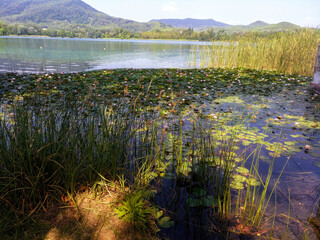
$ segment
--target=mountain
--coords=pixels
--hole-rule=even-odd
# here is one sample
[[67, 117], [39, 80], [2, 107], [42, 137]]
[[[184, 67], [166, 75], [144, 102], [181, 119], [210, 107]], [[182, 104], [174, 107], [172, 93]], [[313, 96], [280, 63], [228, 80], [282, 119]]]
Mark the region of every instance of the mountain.
[[56, 28], [63, 28], [76, 27], [79, 25], [83, 26], [88, 26], [97, 28], [102, 27], [117, 28], [122, 27], [131, 31], [146, 31], [164, 28], [166, 28], [166, 25], [154, 22], [152, 23], [141, 23], [130, 20], [123, 19], [110, 16], [97, 10], [80, 0], [0, 0], [0, 21], [6, 23], [37, 24], [45, 28], [51, 27]]
[[287, 22], [283, 22], [276, 24], [269, 24], [262, 21], [257, 21], [248, 25], [230, 25], [210, 19], [194, 19], [190, 18], [184, 19], [164, 19], [152, 20], [147, 23], [142, 23], [120, 18], [113, 17], [95, 9], [81, 0], [0, 0], [0, 22], [11, 24], [35, 24], [43, 28], [59, 29], [63, 28], [67, 30], [79, 28], [92, 28], [116, 29], [123, 28], [133, 32], [139, 32], [161, 30], [176, 28], [191, 28], [198, 31], [210, 29], [217, 31], [222, 30], [231, 32], [244, 31], [275, 31], [300, 28], [299, 26]]
[[206, 30], [211, 29], [215, 31], [222, 30], [229, 32], [252, 31], [280, 31], [300, 28], [300, 26], [287, 22], [282, 22], [275, 24], [269, 24], [263, 21], [259, 20], [247, 25], [229, 25], [225, 23], [219, 22], [212, 19], [196, 19], [189, 18], [185, 19], [155, 19], [150, 21], [149, 23], [154, 22], [158, 22], [164, 24], [169, 25], [176, 28], [192, 28], [198, 31]]
[[275, 24], [269, 24], [265, 22], [259, 20], [247, 25], [231, 25], [219, 27], [206, 27], [198, 29], [198, 31], [201, 31], [211, 29], [215, 31], [223, 30], [226, 32], [246, 32], [250, 31], [269, 32], [282, 31], [298, 29], [301, 28], [300, 26], [293, 24], [289, 22], [282, 22]]
[[263, 27], [269, 25], [269, 24], [265, 22], [258, 20], [260, 21], [256, 21], [248, 25], [250, 27], [254, 27], [252, 28], [259, 27]]
[[154, 19], [148, 22], [158, 22], [178, 28], [196, 28], [213, 27], [217, 27], [228, 26], [228, 24], [227, 24], [213, 20], [214, 19], [197, 19], [188, 18], [184, 19]]

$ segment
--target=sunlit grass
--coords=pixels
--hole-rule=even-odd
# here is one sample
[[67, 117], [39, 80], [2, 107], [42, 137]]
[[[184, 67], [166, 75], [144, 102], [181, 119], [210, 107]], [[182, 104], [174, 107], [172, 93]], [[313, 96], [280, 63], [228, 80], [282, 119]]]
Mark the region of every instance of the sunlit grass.
[[[240, 37], [237, 41], [226, 44], [212, 44], [212, 47], [203, 46], [201, 50], [194, 53], [200, 55], [200, 66], [217, 67], [225, 67], [229, 68], [238, 67], [242, 67], [256, 69], [274, 70], [280, 73], [295, 74], [312, 75], [314, 70], [314, 63], [317, 50], [317, 46], [320, 42], [320, 31], [314, 29], [304, 28], [306, 29], [286, 32], [279, 32], [276, 34], [269, 37], [246, 36]], [[196, 61], [196, 57], [194, 57], [194, 61]]]

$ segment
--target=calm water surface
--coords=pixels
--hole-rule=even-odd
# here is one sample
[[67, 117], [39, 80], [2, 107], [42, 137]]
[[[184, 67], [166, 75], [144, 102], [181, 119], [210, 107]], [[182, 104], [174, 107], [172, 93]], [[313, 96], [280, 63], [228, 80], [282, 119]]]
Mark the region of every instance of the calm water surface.
[[93, 70], [107, 68], [188, 68], [192, 50], [201, 45], [209, 45], [212, 43], [206, 42], [182, 41], [156, 40], [113, 40], [78, 39], [44, 38], [24, 37], [0, 37], [0, 72], [19, 72], [23, 73], [34, 72], [71, 72]]

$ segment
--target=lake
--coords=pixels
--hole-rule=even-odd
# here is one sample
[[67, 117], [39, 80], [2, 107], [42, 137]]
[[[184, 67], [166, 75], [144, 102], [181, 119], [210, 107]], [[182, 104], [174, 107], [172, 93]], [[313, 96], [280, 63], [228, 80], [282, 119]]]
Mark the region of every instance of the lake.
[[130, 40], [108, 39], [75, 39], [32, 37], [0, 37], [0, 72], [17, 72], [21, 73], [40, 72], [73, 72], [102, 69], [107, 68], [188, 68], [192, 55], [192, 50], [202, 45], [210, 45], [210, 42], [185, 41], [155, 40]]

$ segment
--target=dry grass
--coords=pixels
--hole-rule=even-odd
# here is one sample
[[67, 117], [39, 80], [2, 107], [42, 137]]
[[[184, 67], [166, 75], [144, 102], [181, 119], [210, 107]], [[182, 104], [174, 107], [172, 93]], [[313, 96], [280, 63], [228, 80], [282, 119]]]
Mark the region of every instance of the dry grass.
[[66, 205], [62, 207], [57, 206], [53, 206], [42, 216], [37, 219], [36, 233], [29, 229], [28, 238], [50, 240], [123, 240], [157, 239], [151, 234], [142, 233], [134, 228], [130, 223], [124, 222], [114, 213], [114, 208], [119, 202], [123, 195], [122, 189], [112, 188], [114, 189], [109, 189], [109, 193], [96, 196], [95, 192], [88, 189], [78, 193], [73, 202], [70, 198], [63, 196], [62, 198]]

